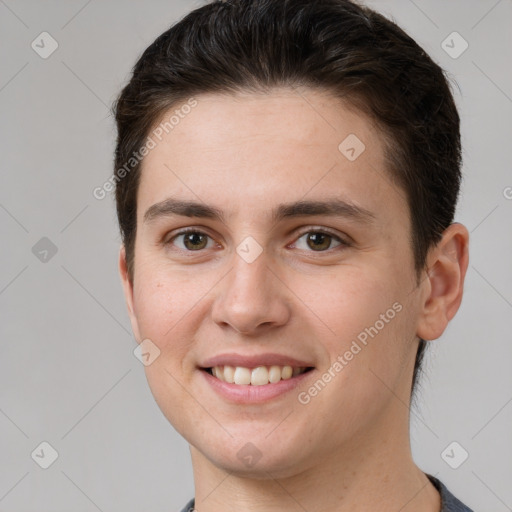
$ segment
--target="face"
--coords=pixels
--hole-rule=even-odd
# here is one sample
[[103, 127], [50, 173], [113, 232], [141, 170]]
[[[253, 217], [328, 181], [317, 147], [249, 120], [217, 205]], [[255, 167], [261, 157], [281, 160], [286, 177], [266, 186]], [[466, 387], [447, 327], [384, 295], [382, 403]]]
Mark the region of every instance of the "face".
[[[256, 475], [267, 471], [282, 477], [318, 464], [327, 456], [389, 433], [397, 407], [396, 395], [408, 400], [418, 331], [421, 291], [416, 285], [410, 236], [410, 217], [404, 193], [389, 181], [384, 162], [383, 137], [367, 118], [322, 92], [305, 89], [299, 92], [277, 89], [269, 95], [200, 95], [196, 106], [145, 156], [138, 195], [137, 228], [133, 284], [127, 279], [123, 250], [119, 261], [136, 341], [148, 340], [161, 352], [145, 370], [155, 400], [171, 424], [207, 461], [224, 470]], [[236, 366], [234, 378], [241, 383], [252, 377], [252, 384], [232, 384], [233, 369], [214, 377], [206, 371], [213, 366]], [[292, 377], [287, 378], [285, 366], [292, 366]], [[197, 203], [186, 207], [179, 201]], [[252, 465], [247, 455], [259, 461]]]

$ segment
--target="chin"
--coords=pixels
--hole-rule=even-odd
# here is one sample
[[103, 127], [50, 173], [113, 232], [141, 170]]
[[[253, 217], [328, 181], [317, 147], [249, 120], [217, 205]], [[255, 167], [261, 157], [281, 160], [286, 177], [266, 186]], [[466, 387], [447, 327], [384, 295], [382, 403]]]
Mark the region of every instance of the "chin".
[[297, 449], [287, 450], [283, 449], [276, 453], [275, 447], [270, 447], [267, 439], [267, 446], [259, 450], [255, 443], [248, 442], [236, 448], [228, 450], [224, 448], [222, 453], [216, 452], [212, 453], [208, 453], [212, 448], [201, 453], [208, 458], [213, 465], [233, 475], [243, 478], [248, 478], [260, 480], [266, 480], [274, 478], [286, 478], [295, 475], [303, 470], [303, 464], [304, 452], [299, 458]]

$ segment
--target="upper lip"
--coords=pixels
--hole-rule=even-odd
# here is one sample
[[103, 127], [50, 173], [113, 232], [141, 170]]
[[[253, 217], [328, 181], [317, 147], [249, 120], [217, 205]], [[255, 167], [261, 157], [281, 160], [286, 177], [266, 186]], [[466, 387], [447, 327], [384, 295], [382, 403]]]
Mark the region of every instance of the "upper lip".
[[291, 366], [292, 368], [305, 367], [314, 367], [311, 363], [282, 354], [266, 353], [255, 355], [245, 355], [234, 353], [226, 353], [224, 354], [220, 354], [204, 361], [201, 366], [203, 368], [210, 368], [218, 366], [227, 366], [253, 368], [260, 366], [270, 366], [274, 365], [281, 366]]

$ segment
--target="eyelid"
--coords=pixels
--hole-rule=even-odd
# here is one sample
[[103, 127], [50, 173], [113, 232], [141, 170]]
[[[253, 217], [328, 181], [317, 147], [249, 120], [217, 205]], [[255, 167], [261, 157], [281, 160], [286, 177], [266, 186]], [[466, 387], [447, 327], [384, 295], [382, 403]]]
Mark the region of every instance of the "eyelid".
[[168, 243], [173, 239], [182, 234], [185, 234], [190, 232], [204, 234], [211, 237], [206, 227], [200, 226], [195, 227], [190, 225], [189, 227], [177, 228], [176, 232], [169, 237], [168, 238], [169, 233], [166, 233], [163, 238], [164, 243]]
[[[334, 231], [329, 228], [321, 226], [308, 226], [301, 231], [300, 231], [295, 235], [297, 239], [301, 237], [305, 234], [312, 232], [320, 232], [331, 236], [339, 241], [343, 244], [347, 246], [351, 245], [353, 243], [348, 235], [341, 235]], [[327, 252], [326, 250], [322, 252]]]

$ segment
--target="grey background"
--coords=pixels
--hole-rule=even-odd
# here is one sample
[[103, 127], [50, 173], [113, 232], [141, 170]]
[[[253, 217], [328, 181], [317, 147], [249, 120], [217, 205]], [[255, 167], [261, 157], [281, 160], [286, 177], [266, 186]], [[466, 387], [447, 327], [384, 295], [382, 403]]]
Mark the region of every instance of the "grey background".
[[[194, 493], [188, 444], [173, 430], [156, 405], [147, 385], [142, 364], [133, 356], [134, 343], [117, 272], [119, 240], [112, 196], [100, 201], [91, 195], [94, 188], [103, 184], [112, 171], [115, 131], [109, 108], [141, 52], [166, 28], [201, 2], [181, 1], [123, 2], [119, 0], [27, 1], [0, 0], [0, 91], [1, 155], [0, 224], [2, 236], [0, 279], [1, 342], [0, 349], [0, 511], [178, 511]], [[367, 3], [397, 21], [457, 80], [461, 90], [454, 89], [463, 122], [464, 182], [457, 217], [471, 231], [470, 262], [462, 307], [440, 340], [432, 342], [417, 406], [411, 413], [412, 451], [419, 466], [442, 480], [457, 497], [476, 510], [512, 511], [512, 346], [510, 333], [512, 306], [512, 209], [511, 136], [512, 112], [511, 39], [512, 1], [388, 1]], [[455, 30], [470, 44], [467, 50], [455, 60], [440, 45]], [[46, 30], [58, 43], [58, 49], [44, 60], [30, 46]], [[44, 440], [58, 452], [58, 459], [46, 470], [35, 462]], [[452, 441], [458, 442], [450, 462], [461, 460], [464, 448], [470, 456], [455, 470], [440, 455]], [[46, 253], [44, 236], [58, 248], [56, 254]], [[449, 43], [457, 50], [460, 42]]]

